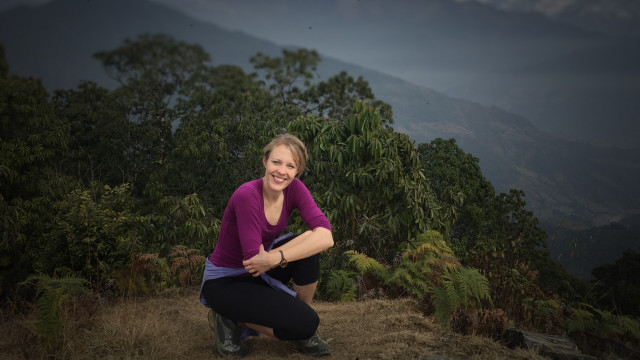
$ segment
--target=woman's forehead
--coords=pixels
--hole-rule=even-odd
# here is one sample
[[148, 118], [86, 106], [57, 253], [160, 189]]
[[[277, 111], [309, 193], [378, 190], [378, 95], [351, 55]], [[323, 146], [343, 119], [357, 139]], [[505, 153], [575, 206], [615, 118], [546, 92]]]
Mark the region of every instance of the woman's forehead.
[[288, 158], [289, 159], [293, 161], [294, 160], [294, 156], [292, 151], [291, 150], [288, 146], [284, 144], [280, 144], [273, 148], [273, 149], [270, 153], [270, 157]]

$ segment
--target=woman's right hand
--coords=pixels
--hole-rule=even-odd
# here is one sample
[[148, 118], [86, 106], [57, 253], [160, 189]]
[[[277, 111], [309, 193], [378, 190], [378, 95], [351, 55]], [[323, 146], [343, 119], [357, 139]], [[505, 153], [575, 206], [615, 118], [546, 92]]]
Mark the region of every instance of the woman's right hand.
[[261, 243], [259, 253], [247, 260], [243, 261], [243, 266], [252, 276], [257, 277], [278, 265], [280, 258], [279, 254], [273, 254], [265, 251], [264, 247]]

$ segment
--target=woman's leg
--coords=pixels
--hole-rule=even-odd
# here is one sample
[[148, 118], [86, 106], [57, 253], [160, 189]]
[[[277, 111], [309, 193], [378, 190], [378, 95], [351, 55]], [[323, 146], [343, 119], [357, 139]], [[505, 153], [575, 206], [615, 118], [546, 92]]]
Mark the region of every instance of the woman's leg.
[[224, 278], [206, 281], [203, 287], [203, 293], [208, 304], [218, 313], [236, 322], [242, 322], [249, 326], [253, 324], [262, 326], [265, 334], [270, 335], [268, 328], [273, 329], [273, 336], [281, 340], [297, 340], [310, 338], [316, 332], [319, 322], [319, 318], [317, 314], [308, 304], [281, 291], [272, 288], [261, 279], [248, 276], [235, 278]]
[[[293, 279], [293, 288], [296, 292], [299, 299], [307, 304], [311, 304], [316, 290], [320, 272], [319, 253], [310, 257], [289, 263], [287, 267], [283, 268], [277, 267], [267, 272], [268, 275], [286, 284]], [[274, 248], [277, 248], [294, 239], [289, 239], [277, 244]]]
[[[289, 280], [293, 280], [293, 287], [297, 294], [297, 298], [302, 302], [308, 305], [311, 304], [316, 290], [320, 272], [319, 253], [310, 257], [292, 262], [285, 268], [277, 267], [266, 273], [286, 284]], [[296, 341], [295, 342], [299, 349], [307, 355], [316, 356], [328, 355], [330, 351], [329, 345], [323, 340], [319, 336], [316, 331], [311, 337]]]
[[295, 282], [293, 285], [293, 290], [296, 291], [298, 299], [299, 299], [309, 305], [311, 305], [317, 286], [317, 281], [310, 284], [304, 285], [297, 285]]

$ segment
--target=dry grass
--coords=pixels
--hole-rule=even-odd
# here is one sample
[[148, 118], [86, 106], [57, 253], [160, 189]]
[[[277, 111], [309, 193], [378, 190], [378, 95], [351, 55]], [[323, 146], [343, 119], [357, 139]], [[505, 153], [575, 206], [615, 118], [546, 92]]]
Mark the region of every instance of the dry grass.
[[[37, 340], [28, 324], [32, 319], [16, 319], [3, 323], [0, 332], [0, 358], [7, 359], [47, 358], [60, 359], [206, 359], [218, 357], [214, 347], [213, 332], [209, 329], [206, 315], [208, 310], [200, 304], [197, 297], [197, 289], [187, 291], [169, 292], [155, 298], [140, 300], [131, 300], [112, 305], [98, 307], [93, 313], [79, 314], [66, 320], [62, 345], [47, 357], [32, 350]], [[511, 350], [489, 339], [475, 336], [462, 336], [443, 329], [430, 318], [419, 313], [412, 300], [370, 300], [350, 303], [318, 303], [314, 305], [321, 318], [320, 335], [331, 344], [332, 354], [325, 359], [547, 359], [531, 351]], [[264, 337], [247, 339], [251, 352], [245, 359], [309, 359], [297, 352], [291, 344]]]

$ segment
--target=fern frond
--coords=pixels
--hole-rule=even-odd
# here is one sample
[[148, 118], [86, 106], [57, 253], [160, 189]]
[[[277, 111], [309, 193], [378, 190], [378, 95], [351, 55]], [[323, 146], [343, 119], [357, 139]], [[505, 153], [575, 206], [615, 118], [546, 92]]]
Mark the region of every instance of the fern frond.
[[619, 329], [621, 330], [621, 333], [629, 337], [636, 343], [640, 342], [640, 323], [639, 321], [626, 316], [618, 316], [616, 321]]
[[415, 260], [422, 259], [429, 261], [432, 261], [436, 259], [447, 258], [451, 258], [455, 259], [454, 253], [445, 242], [442, 235], [438, 232], [433, 230], [429, 230], [426, 232], [418, 235], [412, 243], [414, 247], [413, 249], [407, 249], [402, 255], [402, 259], [411, 259]]
[[379, 277], [384, 280], [388, 277], [388, 272], [387, 268], [376, 260], [354, 250], [345, 251], [345, 255], [348, 257], [349, 263], [353, 264], [360, 275], [363, 275], [367, 273], [371, 273]]
[[430, 286], [429, 289], [436, 312], [436, 316], [441, 324], [446, 325], [452, 313], [460, 307], [468, 308], [472, 304], [471, 299], [475, 300], [477, 306], [481, 306], [482, 299], [490, 301], [488, 280], [475, 269], [471, 268], [458, 267], [451, 269], [445, 268], [441, 280], [441, 286]]
[[80, 295], [85, 295], [89, 294], [89, 290], [86, 286], [87, 280], [83, 278], [75, 276], [66, 276], [59, 278], [52, 277], [44, 274], [30, 275], [22, 284], [26, 284], [35, 283], [37, 300], [36, 304], [37, 310], [37, 320], [34, 325], [34, 327], [38, 336], [47, 348], [51, 348], [59, 333], [60, 328], [62, 327], [61, 312], [63, 306], [67, 301], [71, 300]]
[[488, 279], [480, 273], [477, 269], [471, 268], [459, 268], [454, 270], [457, 274], [455, 278], [459, 285], [459, 288], [463, 291], [465, 303], [470, 298], [474, 298], [478, 306], [484, 300], [491, 302], [490, 293], [490, 288]]
[[197, 281], [197, 274], [196, 270], [199, 265], [205, 262], [205, 257], [198, 254], [198, 250], [189, 248], [184, 245], [175, 245], [170, 253], [171, 259], [171, 273], [177, 276], [178, 284], [183, 287], [191, 284], [195, 281]]
[[596, 333], [597, 326], [594, 320], [594, 315], [590, 311], [583, 309], [573, 309], [573, 313], [574, 317], [569, 320], [568, 323], [567, 332], [571, 334], [575, 332], [580, 333]]
[[434, 305], [436, 318], [442, 327], [447, 325], [452, 312], [453, 307], [450, 300], [448, 292], [445, 288], [435, 287], [430, 288], [431, 298], [433, 305]]
[[331, 298], [341, 302], [352, 301], [356, 299], [356, 288], [352, 276], [356, 274], [354, 272], [342, 270], [331, 271], [326, 287], [326, 292]]
[[386, 280], [386, 283], [402, 287], [404, 289], [410, 293], [417, 296], [419, 298], [423, 298], [428, 292], [430, 283], [429, 280], [429, 271], [418, 264], [407, 260], [400, 263], [396, 269], [390, 274]]

